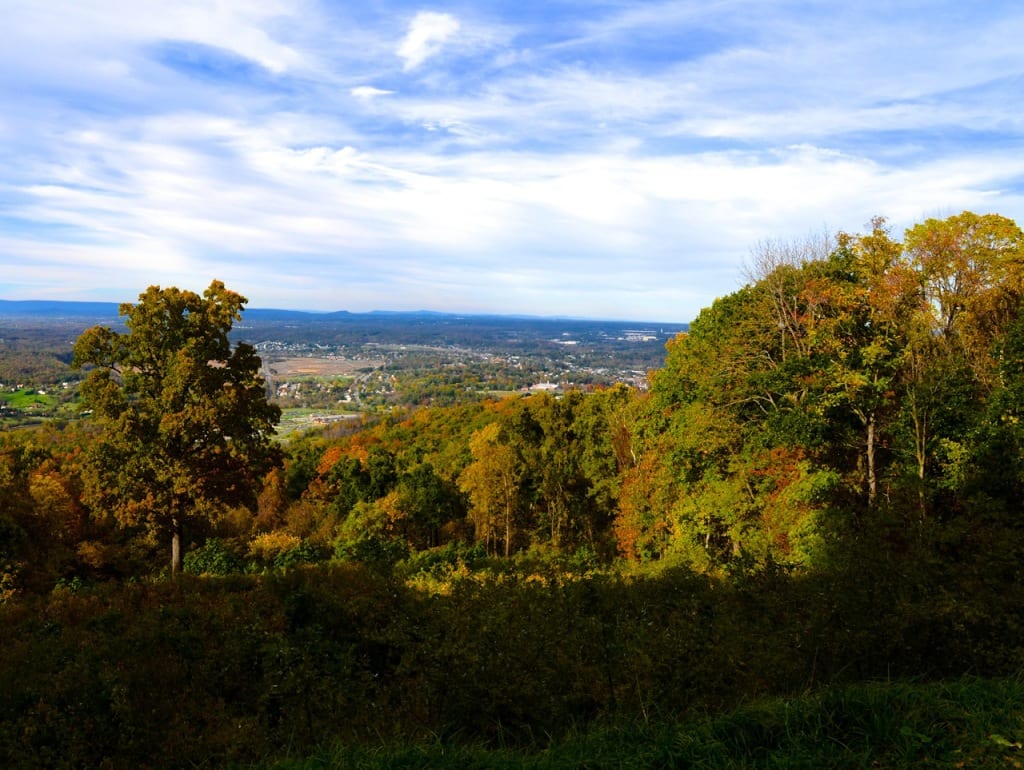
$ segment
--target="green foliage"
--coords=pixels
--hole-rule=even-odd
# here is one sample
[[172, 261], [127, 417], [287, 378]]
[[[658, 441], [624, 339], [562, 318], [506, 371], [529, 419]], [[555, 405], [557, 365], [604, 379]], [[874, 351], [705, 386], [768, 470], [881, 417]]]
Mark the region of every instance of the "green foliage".
[[438, 547], [411, 553], [400, 565], [397, 573], [407, 580], [423, 575], [439, 579], [449, 579], [463, 570], [475, 570], [483, 566], [487, 560], [486, 550], [481, 543], [470, 544], [457, 540]]
[[[966, 214], [917, 226], [899, 244], [877, 218], [866, 235], [840, 235], [827, 251], [765, 254], [749, 286], [716, 301], [674, 342], [647, 395], [619, 386], [586, 394], [536, 395], [383, 415], [355, 429], [295, 438], [280, 468], [267, 436], [276, 412], [266, 404], [253, 351], [228, 345], [225, 334], [244, 301], [215, 282], [205, 297], [154, 288], [128, 309], [129, 334], [98, 327], [82, 335], [79, 358], [96, 366], [83, 390], [97, 421], [0, 438], [0, 747], [49, 767], [252, 762], [290, 745], [301, 753], [336, 740], [350, 746], [394, 740], [540, 749], [590, 725], [691, 725], [665, 742], [638, 734], [637, 762], [867, 766], [1004, 760], [1020, 740], [1019, 723], [992, 728], [1001, 741], [961, 742], [958, 724], [932, 729], [892, 691], [835, 689], [859, 681], [1012, 675], [1024, 666], [1024, 518], [1024, 339], [1021, 235], [1007, 219]], [[104, 578], [132, 575], [183, 516], [193, 517], [186, 578], [177, 586], [104, 584]], [[759, 699], [821, 691], [807, 705]], [[158, 699], [174, 688], [177, 709]]]
[[229, 549], [222, 539], [216, 538], [209, 538], [204, 545], [187, 553], [184, 558], [183, 563], [184, 571], [189, 574], [196, 575], [217, 575], [222, 576], [242, 571], [245, 562]]
[[[1014, 223], [999, 216], [965, 213], [942, 221], [930, 220], [909, 230], [903, 245], [893, 239], [880, 217], [863, 236], [840, 235], [828, 253], [770, 248], [758, 256], [751, 284], [715, 302], [670, 346], [665, 368], [653, 377], [651, 406], [640, 432], [639, 461], [625, 474], [615, 530], [623, 554], [647, 560], [675, 556], [701, 570], [729, 569], [732, 560], [776, 561], [807, 569], [843, 562], [849, 538], [897, 537], [907, 557], [925, 541], [947, 543], [964, 535], [971, 500], [994, 496], [1006, 502], [1006, 517], [1020, 499], [1021, 457], [1014, 413], [1015, 326], [1024, 277], [1020, 269], [1024, 238]], [[917, 542], [880, 524], [888, 516], [915, 530]], [[993, 532], [1006, 530], [990, 516]]]
[[254, 503], [259, 480], [277, 457], [270, 438], [281, 411], [267, 402], [258, 358], [250, 345], [232, 345], [227, 337], [234, 321], [239, 320], [246, 300], [214, 280], [203, 296], [173, 288], [150, 287], [135, 305], [121, 306], [128, 332], [123, 334], [98, 325], [84, 332], [75, 344], [74, 365], [94, 367], [82, 387], [82, 401], [104, 428], [103, 439], [91, 446], [87, 492], [93, 505], [113, 512], [126, 524], [144, 522], [172, 539], [172, 571], [180, 570], [180, 532], [187, 518], [200, 518], [218, 504]]
[[352, 510], [341, 526], [338, 536], [334, 544], [334, 556], [340, 559], [388, 568], [408, 555], [409, 551], [407, 542], [395, 534], [392, 519], [387, 509], [381, 504], [360, 502]]
[[[1012, 680], [1003, 691], [969, 683], [954, 696], [898, 688], [831, 689], [867, 679], [1013, 675], [1024, 661], [1020, 623], [1021, 587], [950, 580], [944, 569], [913, 575], [883, 568], [884, 558], [866, 552], [856, 557], [873, 571], [798, 579], [782, 568], [751, 564], [728, 580], [714, 580], [676, 568], [648, 576], [566, 575], [506, 572], [453, 577], [446, 592], [421, 593], [380, 572], [349, 563], [294, 568], [260, 576], [184, 577], [176, 583], [80, 586], [0, 606], [0, 760], [17, 767], [236, 765], [329, 745], [370, 746], [392, 741], [539, 748], [603, 724], [658, 726], [695, 719], [682, 738], [672, 741], [673, 757], [793, 755], [831, 764], [820, 738], [833, 735], [858, 757], [877, 756], [884, 764], [921, 762], [932, 750], [978, 752], [980, 744], [955, 738], [973, 715], [1004, 714], [990, 729], [1011, 743], [1021, 739], [1020, 684]], [[438, 558], [467, 563], [480, 557], [452, 546]], [[827, 688], [806, 705], [794, 704], [792, 695]], [[788, 697], [774, 706], [758, 700], [771, 695]]]
[[499, 748], [437, 740], [420, 744], [390, 743], [379, 746], [336, 746], [304, 758], [267, 764], [272, 770], [357, 767], [364, 768], [420, 767], [441, 768], [610, 768], [690, 767], [711, 768], [763, 767], [778, 768], [937, 767], [960, 768], [1015, 768], [1024, 758], [1022, 742], [1024, 692], [1019, 681], [966, 679], [934, 684], [891, 683], [834, 688], [798, 698], [761, 700], [722, 714], [699, 717], [676, 723], [619, 720], [587, 729], [576, 730], [549, 745], [540, 741], [523, 749]]
[[275, 569], [283, 570], [305, 565], [318, 563], [326, 560], [328, 555], [326, 549], [306, 541], [302, 541], [297, 545], [278, 554], [273, 560], [273, 565]]

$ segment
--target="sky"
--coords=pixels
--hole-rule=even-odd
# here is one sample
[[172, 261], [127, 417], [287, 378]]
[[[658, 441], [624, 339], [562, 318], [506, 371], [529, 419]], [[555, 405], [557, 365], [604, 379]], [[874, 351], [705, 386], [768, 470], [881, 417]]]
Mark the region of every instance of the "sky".
[[202, 291], [215, 278], [248, 297], [250, 307], [314, 310], [425, 310], [685, 322], [742, 283], [753, 252], [768, 242], [795, 242], [826, 233], [866, 231], [873, 216], [886, 216], [896, 237], [914, 223], [967, 210], [1024, 220], [1024, 3], [903, 0], [840, 2], [754, 0], [441, 2], [305, 0], [0, 0], [0, 298], [132, 301], [151, 284]]

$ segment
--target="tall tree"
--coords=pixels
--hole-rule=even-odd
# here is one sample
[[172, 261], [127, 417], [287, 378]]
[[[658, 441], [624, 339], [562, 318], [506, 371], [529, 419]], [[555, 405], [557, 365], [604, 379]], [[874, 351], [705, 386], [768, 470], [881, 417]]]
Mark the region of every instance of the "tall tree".
[[860, 428], [867, 505], [874, 506], [878, 491], [878, 449], [883, 428], [883, 418], [893, 411], [897, 404], [896, 384], [905, 356], [906, 337], [905, 324], [913, 307], [913, 284], [902, 280], [901, 245], [890, 238], [883, 219], [877, 216], [872, 222], [872, 233], [854, 238], [841, 233], [838, 247], [824, 263], [824, 275], [805, 290], [816, 309], [808, 322], [822, 374], [822, 405], [830, 405], [830, 411], [851, 414]]
[[469, 498], [471, 504], [470, 517], [474, 525], [476, 539], [484, 541], [489, 552], [494, 554], [498, 541], [503, 542], [505, 557], [511, 555], [514, 537], [517, 531], [516, 520], [521, 498], [522, 464], [513, 446], [506, 442], [501, 434], [501, 426], [496, 422], [487, 425], [474, 433], [469, 442], [473, 460], [462, 473], [458, 480], [459, 487]]
[[180, 571], [182, 530], [188, 519], [210, 513], [226, 504], [255, 504], [260, 479], [278, 459], [278, 449], [270, 440], [281, 411], [267, 401], [260, 360], [251, 346], [243, 343], [232, 346], [228, 334], [248, 300], [214, 280], [202, 295], [173, 288], [149, 287], [136, 304], [124, 303], [120, 309], [128, 332], [120, 333], [100, 325], [86, 330], [75, 343], [73, 365], [94, 367], [81, 388], [83, 405], [103, 427], [103, 437], [91, 447], [89, 493], [94, 503], [115, 514], [125, 524], [147, 524], [159, 537], [170, 537], [172, 574]]
[[995, 214], [978, 215], [967, 211], [943, 220], [930, 219], [908, 230], [905, 236], [905, 248], [919, 273], [931, 314], [933, 333], [945, 346], [966, 357], [980, 381], [990, 384], [997, 374], [998, 364], [990, 355], [993, 341], [1016, 315], [1019, 299], [1024, 291], [1024, 234], [1014, 221]]

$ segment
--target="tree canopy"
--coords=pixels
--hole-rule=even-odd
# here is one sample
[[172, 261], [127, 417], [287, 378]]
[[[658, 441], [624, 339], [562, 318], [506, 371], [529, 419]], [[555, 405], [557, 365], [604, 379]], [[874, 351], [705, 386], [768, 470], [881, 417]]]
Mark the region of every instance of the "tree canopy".
[[[648, 390], [617, 386], [369, 414], [363, 422], [292, 436], [278, 449], [270, 438], [279, 411], [266, 401], [259, 360], [248, 344], [232, 345], [227, 337], [246, 300], [215, 281], [203, 296], [154, 286], [123, 309], [127, 331], [91, 328], [76, 343], [75, 363], [91, 368], [80, 395], [95, 419], [78, 425], [74, 449], [13, 446], [3, 451], [10, 526], [0, 532], [0, 550], [24, 565], [43, 547], [39, 512], [45, 500], [68, 534], [40, 574], [58, 572], [132, 573], [111, 563], [147, 536], [178, 543], [174, 564], [191, 549], [212, 565], [224, 553], [256, 570], [307, 557], [413, 562], [421, 551], [468, 548], [513, 562], [518, 554], [545, 553], [568, 559], [678, 563], [717, 575], [744, 565], [779, 565], [802, 574], [852, 557], [853, 545], [896, 559], [946, 557], [966, 539], [1015, 542], [1024, 482], [1024, 439], [1020, 434], [1024, 234], [1005, 216], [966, 212], [944, 219], [928, 219], [898, 235], [879, 217], [862, 232], [795, 244], [769, 242], [757, 247], [745, 287], [713, 301], [668, 347], [664, 367], [650, 374]], [[109, 512], [120, 526], [104, 529], [99, 520]]]
[[181, 569], [181, 530], [188, 519], [210, 513], [218, 505], [245, 503], [254, 505], [261, 478], [278, 456], [271, 438], [281, 411], [267, 401], [260, 360], [250, 344], [231, 345], [228, 334], [248, 300], [214, 280], [202, 295], [174, 288], [149, 287], [136, 304], [123, 304], [120, 309], [128, 332], [120, 333], [102, 325], [85, 330], [74, 346], [74, 365], [94, 367], [81, 387], [82, 404], [102, 427], [102, 438], [91, 446], [87, 491], [94, 504], [114, 514], [124, 524], [146, 524], [157, 534], [171, 538], [173, 573]]

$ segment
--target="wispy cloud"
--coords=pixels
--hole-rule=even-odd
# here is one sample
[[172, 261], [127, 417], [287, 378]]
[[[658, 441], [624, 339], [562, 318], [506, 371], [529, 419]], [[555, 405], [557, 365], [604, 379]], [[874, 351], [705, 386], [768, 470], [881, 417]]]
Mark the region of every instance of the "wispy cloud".
[[858, 230], [875, 214], [887, 215], [898, 229], [936, 211], [993, 210], [1024, 221], [1024, 122], [1017, 108], [1024, 71], [1024, 12], [1010, 2], [966, 8], [941, 0], [896, 6], [880, 1], [838, 7], [792, 2], [602, 2], [581, 13], [570, 4], [479, 6], [455, 15], [388, 0], [381, 4], [227, 1], [217, 4], [71, 0], [49, 4], [17, 3], [5, 10], [0, 56], [0, 296], [67, 297], [69, 284], [89, 298], [129, 299], [151, 282], [201, 288], [215, 275], [263, 306], [369, 309], [380, 307], [550, 313], [687, 320], [716, 296], [737, 287], [750, 246], [766, 238], [800, 237], [824, 229]]
[[408, 30], [398, 47], [396, 54], [404, 61], [403, 70], [407, 71], [415, 69], [421, 65], [429, 58], [439, 53], [443, 46], [459, 31], [460, 23], [454, 16], [444, 13], [421, 11], [410, 22]]

